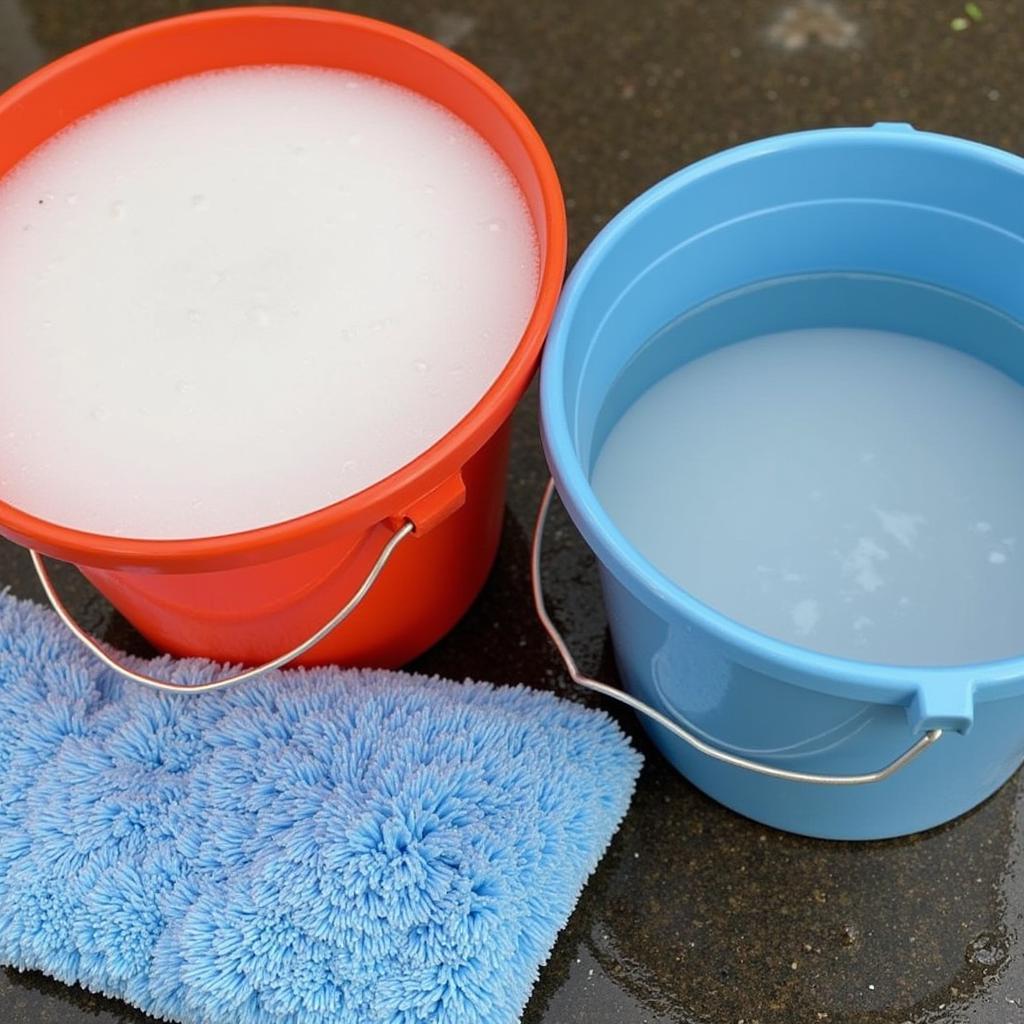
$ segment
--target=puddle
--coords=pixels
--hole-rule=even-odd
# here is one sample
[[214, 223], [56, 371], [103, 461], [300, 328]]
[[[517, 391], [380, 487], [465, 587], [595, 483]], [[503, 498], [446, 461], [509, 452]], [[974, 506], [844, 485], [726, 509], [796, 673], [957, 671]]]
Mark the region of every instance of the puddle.
[[1021, 788], [1015, 779], [980, 808], [959, 821], [922, 836], [882, 843], [824, 843], [766, 830], [711, 803], [659, 762], [649, 765], [633, 809], [613, 849], [585, 893], [560, 947], [577, 948], [576, 955], [553, 958], [549, 991], [534, 998], [524, 1024], [562, 1024], [581, 1006], [591, 1024], [646, 1020], [659, 1024], [781, 1024], [825, 1022], [1024, 1022], [1024, 953], [1021, 930], [1024, 913], [1024, 840], [1020, 819]]

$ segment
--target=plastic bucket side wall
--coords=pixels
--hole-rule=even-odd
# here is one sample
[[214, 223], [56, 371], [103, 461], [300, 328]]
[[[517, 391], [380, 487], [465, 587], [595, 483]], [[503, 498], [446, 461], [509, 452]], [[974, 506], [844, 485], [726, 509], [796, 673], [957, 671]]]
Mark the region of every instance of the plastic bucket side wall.
[[[693, 622], [666, 619], [620, 584], [613, 574], [602, 568], [602, 586], [617, 663], [626, 689], [689, 727], [702, 738], [723, 749], [797, 771], [846, 774], [874, 771], [891, 761], [908, 747], [911, 737], [905, 706], [855, 701], [805, 689], [740, 663], [728, 645]], [[711, 760], [641, 716], [641, 720], [663, 754], [698, 788], [727, 807], [773, 827], [821, 838], [859, 840], [888, 838], [928, 829], [965, 813], [999, 788], [1024, 761], [1024, 696], [979, 704], [973, 727], [966, 735], [949, 733], [919, 758], [883, 782], [860, 786], [834, 787], [770, 779]]]
[[[626, 687], [725, 750], [752, 752], [767, 762], [808, 772], [847, 774], [878, 770], [909, 747], [918, 728], [964, 724], [960, 710], [972, 703], [974, 669], [891, 669], [832, 659], [761, 637], [694, 601], [640, 557], [608, 519], [589, 486], [589, 471], [610, 419], [603, 407], [612, 383], [654, 333], [692, 307], [732, 289], [791, 273], [848, 271], [892, 274], [954, 289], [1024, 319], [1024, 294], [1019, 286], [1024, 259], [1024, 204], [1011, 199], [1024, 193], [1024, 161], [959, 140], [864, 129], [817, 132], [741, 147], [682, 172], [645, 194], [606, 228], [574, 270], [554, 323], [541, 379], [544, 444], [563, 500], [600, 562], [612, 636]], [[886, 782], [854, 787], [827, 787], [768, 779], [712, 761], [655, 726], [651, 734], [678, 768], [714, 798], [755, 819], [807, 835], [863, 839], [903, 834], [940, 824], [983, 800], [1018, 767], [1024, 754], [1021, 666], [1011, 662], [987, 667], [973, 729], [966, 735], [951, 734]], [[971, 338], [957, 346], [1024, 380], [1024, 351], [987, 350], [985, 340]], [[660, 360], [649, 355], [650, 382], [701, 352], [688, 350]], [[933, 719], [911, 721], [915, 694], [935, 694]]]
[[[341, 534], [337, 542], [287, 558], [240, 569], [198, 574], [157, 575], [82, 568], [85, 575], [157, 647], [180, 656], [212, 657], [245, 664], [260, 664], [295, 645], [316, 626], [331, 618], [362, 581], [392, 531], [383, 525], [359, 535]], [[296, 662], [307, 665], [335, 663], [397, 668], [429, 647], [457, 623], [485, 583], [496, 554], [502, 528], [511, 425], [507, 422], [464, 467], [465, 505], [428, 534], [407, 540], [396, 552], [388, 568], [349, 620]]]

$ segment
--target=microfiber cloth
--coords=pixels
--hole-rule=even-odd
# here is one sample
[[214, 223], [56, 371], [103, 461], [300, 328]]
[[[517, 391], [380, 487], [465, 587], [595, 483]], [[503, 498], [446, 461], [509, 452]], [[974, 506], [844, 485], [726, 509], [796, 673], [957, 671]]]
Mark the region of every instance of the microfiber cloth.
[[[324, 669], [294, 670], [205, 695], [166, 696], [121, 680], [82, 651], [50, 612], [0, 593], [0, 961], [126, 1000], [154, 1016], [191, 1024], [504, 1024], [518, 1019], [540, 967], [629, 804], [641, 760], [608, 716], [527, 688], [452, 682], [388, 671]], [[221, 671], [214, 663], [162, 657], [148, 669], [179, 682], [205, 682]]]

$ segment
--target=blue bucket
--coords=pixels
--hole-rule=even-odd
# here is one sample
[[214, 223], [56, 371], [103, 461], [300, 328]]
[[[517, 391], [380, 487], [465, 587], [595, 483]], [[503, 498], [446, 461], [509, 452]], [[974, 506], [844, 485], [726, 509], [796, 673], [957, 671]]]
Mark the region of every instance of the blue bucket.
[[[838, 839], [878, 839], [926, 830], [970, 810], [999, 788], [1024, 760], [1024, 656], [985, 664], [919, 668], [865, 663], [819, 654], [767, 637], [721, 615], [669, 580], [633, 548], [602, 509], [588, 479], [607, 429], [606, 400], [624, 368], [659, 329], [714, 297], [763, 281], [794, 275], [843, 272], [888, 275], [946, 289], [1024, 321], [1024, 159], [978, 144], [914, 130], [905, 124], [832, 129], [776, 137], [732, 149], [679, 172], [635, 200], [604, 229], [579, 261], [564, 291], [544, 356], [541, 385], [542, 432], [556, 487], [577, 527], [598, 557], [611, 633], [626, 694], [581, 675], [544, 609], [540, 585], [540, 540], [550, 489], [538, 520], [534, 564], [537, 607], [577, 681], [639, 709], [657, 745], [682, 774], [720, 803], [767, 825], [806, 835]], [[971, 335], [947, 341], [1024, 382], [1024, 350]], [[708, 348], [680, 354], [672, 367], [650, 366], [650, 383]]]

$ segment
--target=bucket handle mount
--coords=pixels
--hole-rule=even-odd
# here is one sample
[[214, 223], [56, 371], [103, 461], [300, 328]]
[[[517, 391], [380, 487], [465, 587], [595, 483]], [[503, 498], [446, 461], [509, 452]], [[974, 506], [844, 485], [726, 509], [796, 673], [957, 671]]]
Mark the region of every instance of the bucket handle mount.
[[712, 746], [661, 712], [632, 695], [609, 684], [589, 677], [580, 671], [566, 642], [548, 613], [544, 597], [541, 564], [543, 533], [555, 487], [553, 479], [549, 479], [539, 508], [532, 541], [531, 562], [532, 591], [537, 615], [561, 657], [569, 676], [576, 684], [627, 706], [650, 719], [699, 752], [718, 761], [758, 774], [788, 781], [837, 786], [861, 785], [883, 781], [912, 761], [942, 736], [943, 730], [937, 728], [927, 731], [893, 761], [876, 771], [850, 775], [834, 775], [800, 772], [754, 761]]
[[138, 671], [119, 661], [77, 622], [59, 595], [41, 554], [34, 549], [29, 551], [37, 575], [46, 595], [58, 617], [83, 646], [104, 664], [125, 679], [164, 692], [193, 694], [213, 691], [250, 680], [286, 665], [319, 643], [354, 612], [369, 592], [399, 545], [417, 529], [411, 518], [406, 520], [387, 541], [364, 580], [346, 604], [327, 622], [313, 634], [295, 647], [267, 662], [206, 683], [192, 685], [169, 682]]

